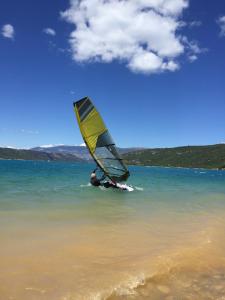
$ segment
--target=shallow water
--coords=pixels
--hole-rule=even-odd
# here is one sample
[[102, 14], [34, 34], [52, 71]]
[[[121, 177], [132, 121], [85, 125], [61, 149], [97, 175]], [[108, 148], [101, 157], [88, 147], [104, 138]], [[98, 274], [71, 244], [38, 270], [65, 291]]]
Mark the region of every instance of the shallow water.
[[190, 169], [144, 167], [130, 167], [131, 175], [129, 183], [136, 187], [134, 192], [125, 192], [114, 190], [102, 190], [90, 186], [87, 179], [93, 167], [91, 164], [79, 164], [26, 161], [0, 161], [0, 300], [12, 299], [19, 300], [37, 300], [110, 299], [164, 299], [168, 300], [193, 299], [225, 299], [225, 172]]

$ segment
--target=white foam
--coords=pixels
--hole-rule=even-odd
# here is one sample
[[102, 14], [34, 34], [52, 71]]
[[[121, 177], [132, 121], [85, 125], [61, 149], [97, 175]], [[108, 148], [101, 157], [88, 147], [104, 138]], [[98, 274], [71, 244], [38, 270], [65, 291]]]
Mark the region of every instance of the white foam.
[[81, 183], [80, 187], [90, 187], [91, 185], [91, 183], [88, 183], [84, 185], [82, 184]]
[[115, 295], [116, 296], [125, 297], [131, 295], [135, 295], [137, 294], [135, 289], [139, 286], [141, 286], [145, 284], [145, 276], [142, 272], [140, 275], [136, 276], [130, 276], [130, 277], [126, 279], [118, 285], [113, 288], [113, 287], [109, 290], [103, 290], [100, 292], [95, 293], [85, 297], [85, 299], [90, 300], [103, 300]]
[[98, 187], [103, 191], [107, 190], [105, 187], [101, 186]]
[[144, 188], [136, 186], [134, 186], [135, 189], [139, 191], [143, 191], [144, 189]]
[[136, 293], [135, 289], [139, 286], [144, 285], [145, 283], [145, 278], [144, 274], [140, 274], [139, 276], [131, 277], [129, 278], [125, 284], [122, 284], [114, 289], [115, 293], [120, 296], [135, 295]]

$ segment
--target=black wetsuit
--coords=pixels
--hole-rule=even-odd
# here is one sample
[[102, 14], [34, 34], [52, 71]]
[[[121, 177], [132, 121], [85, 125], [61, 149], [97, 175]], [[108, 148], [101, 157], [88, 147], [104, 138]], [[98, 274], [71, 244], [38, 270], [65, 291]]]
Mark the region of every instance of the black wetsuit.
[[94, 186], [98, 186], [102, 185], [100, 181], [100, 180], [95, 177], [90, 179], [90, 183]]
[[[91, 178], [90, 181], [90, 183], [94, 186], [98, 187], [100, 186], [104, 186], [106, 188], [118, 188], [117, 185], [111, 182], [107, 181], [102, 183], [101, 180], [102, 182], [105, 178], [105, 175], [103, 175], [99, 180], [96, 176]], [[92, 174], [94, 173], [95, 174], [97, 170], [97, 167], [92, 173]]]
[[[98, 180], [97, 176], [93, 177], [90, 178], [90, 182], [92, 185], [97, 187], [102, 185], [104, 185], [100, 182], [105, 179], [105, 175], [103, 173], [103, 176], [99, 179]], [[93, 170], [92, 174], [96, 174], [96, 172], [98, 168], [97, 168]]]

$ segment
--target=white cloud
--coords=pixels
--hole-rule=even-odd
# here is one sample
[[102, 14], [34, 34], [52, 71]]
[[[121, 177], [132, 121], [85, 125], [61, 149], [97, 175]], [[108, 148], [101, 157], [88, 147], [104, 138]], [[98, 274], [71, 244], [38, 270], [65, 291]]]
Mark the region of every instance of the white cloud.
[[166, 70], [173, 71], [179, 69], [178, 57], [188, 50], [189, 54], [193, 52], [193, 45], [185, 43], [180, 32], [185, 23], [181, 20], [183, 10], [188, 7], [188, 0], [102, 0], [71, 0], [69, 9], [61, 13], [62, 17], [68, 22], [74, 24], [75, 29], [71, 32], [69, 40], [72, 52], [73, 59], [78, 62], [91, 62], [95, 61], [107, 63], [116, 60], [126, 64], [127, 67], [134, 72], [139, 72], [148, 74], [162, 72]]
[[192, 62], [196, 61], [198, 59], [197, 55], [193, 54], [189, 56], [188, 57], [189, 61]]
[[40, 148], [49, 148], [61, 146], [64, 146], [64, 144], [48, 144], [46, 145], [41, 145]]
[[13, 39], [15, 35], [15, 31], [13, 26], [10, 24], [6, 24], [2, 26], [2, 32], [1, 30], [2, 35], [6, 38]]
[[22, 133], [29, 134], [39, 134], [39, 131], [37, 130], [30, 130], [22, 129], [20, 130]]
[[225, 16], [221, 16], [223, 17], [218, 18], [217, 22], [220, 27], [220, 36], [225, 36]]
[[83, 143], [78, 146], [85, 147], [86, 147], [86, 144], [84, 143]]
[[187, 57], [190, 62], [193, 62], [197, 60], [198, 59], [198, 55], [203, 54], [201, 53], [205, 53], [209, 50], [206, 48], [200, 48], [200, 47], [197, 41], [189, 41], [186, 36], [182, 37], [183, 44], [184, 44], [186, 49]]
[[202, 22], [200, 21], [193, 21], [189, 23], [189, 27], [198, 27], [202, 25]]
[[57, 145], [52, 144], [48, 144], [46, 145], [42, 145], [39, 147], [44, 148], [50, 148], [55, 146]]
[[47, 34], [48, 35], [55, 36], [56, 35], [56, 31], [54, 29], [50, 28], [47, 28], [43, 29], [43, 32]]
[[4, 148], [13, 149], [18, 149], [16, 150], [23, 149], [29, 149], [24, 147], [23, 148], [15, 147], [17, 146], [5, 145], [0, 145], [0, 148]]

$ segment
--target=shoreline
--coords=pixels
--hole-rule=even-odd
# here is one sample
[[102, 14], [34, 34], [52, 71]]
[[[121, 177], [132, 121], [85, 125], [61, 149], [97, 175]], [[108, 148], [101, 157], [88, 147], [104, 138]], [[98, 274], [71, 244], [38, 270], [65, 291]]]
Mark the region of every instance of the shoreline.
[[[209, 170], [218, 171], [225, 171], [225, 169], [214, 168], [196, 167], [191, 167], [173, 166], [154, 165], [135, 164], [129, 164], [127, 163], [128, 166], [136, 167], [140, 167], [159, 168], [178, 169], [184, 169], [191, 170], [189, 169], [198, 170], [204, 170], [211, 171]], [[37, 160], [25, 159], [7, 158], [0, 158], [0, 161], [24, 161], [43, 162], [62, 163], [68, 163], [68, 164], [72, 163], [85, 164], [90, 164], [95, 162], [93, 161], [77, 161], [59, 160], [40, 160], [42, 159]]]

